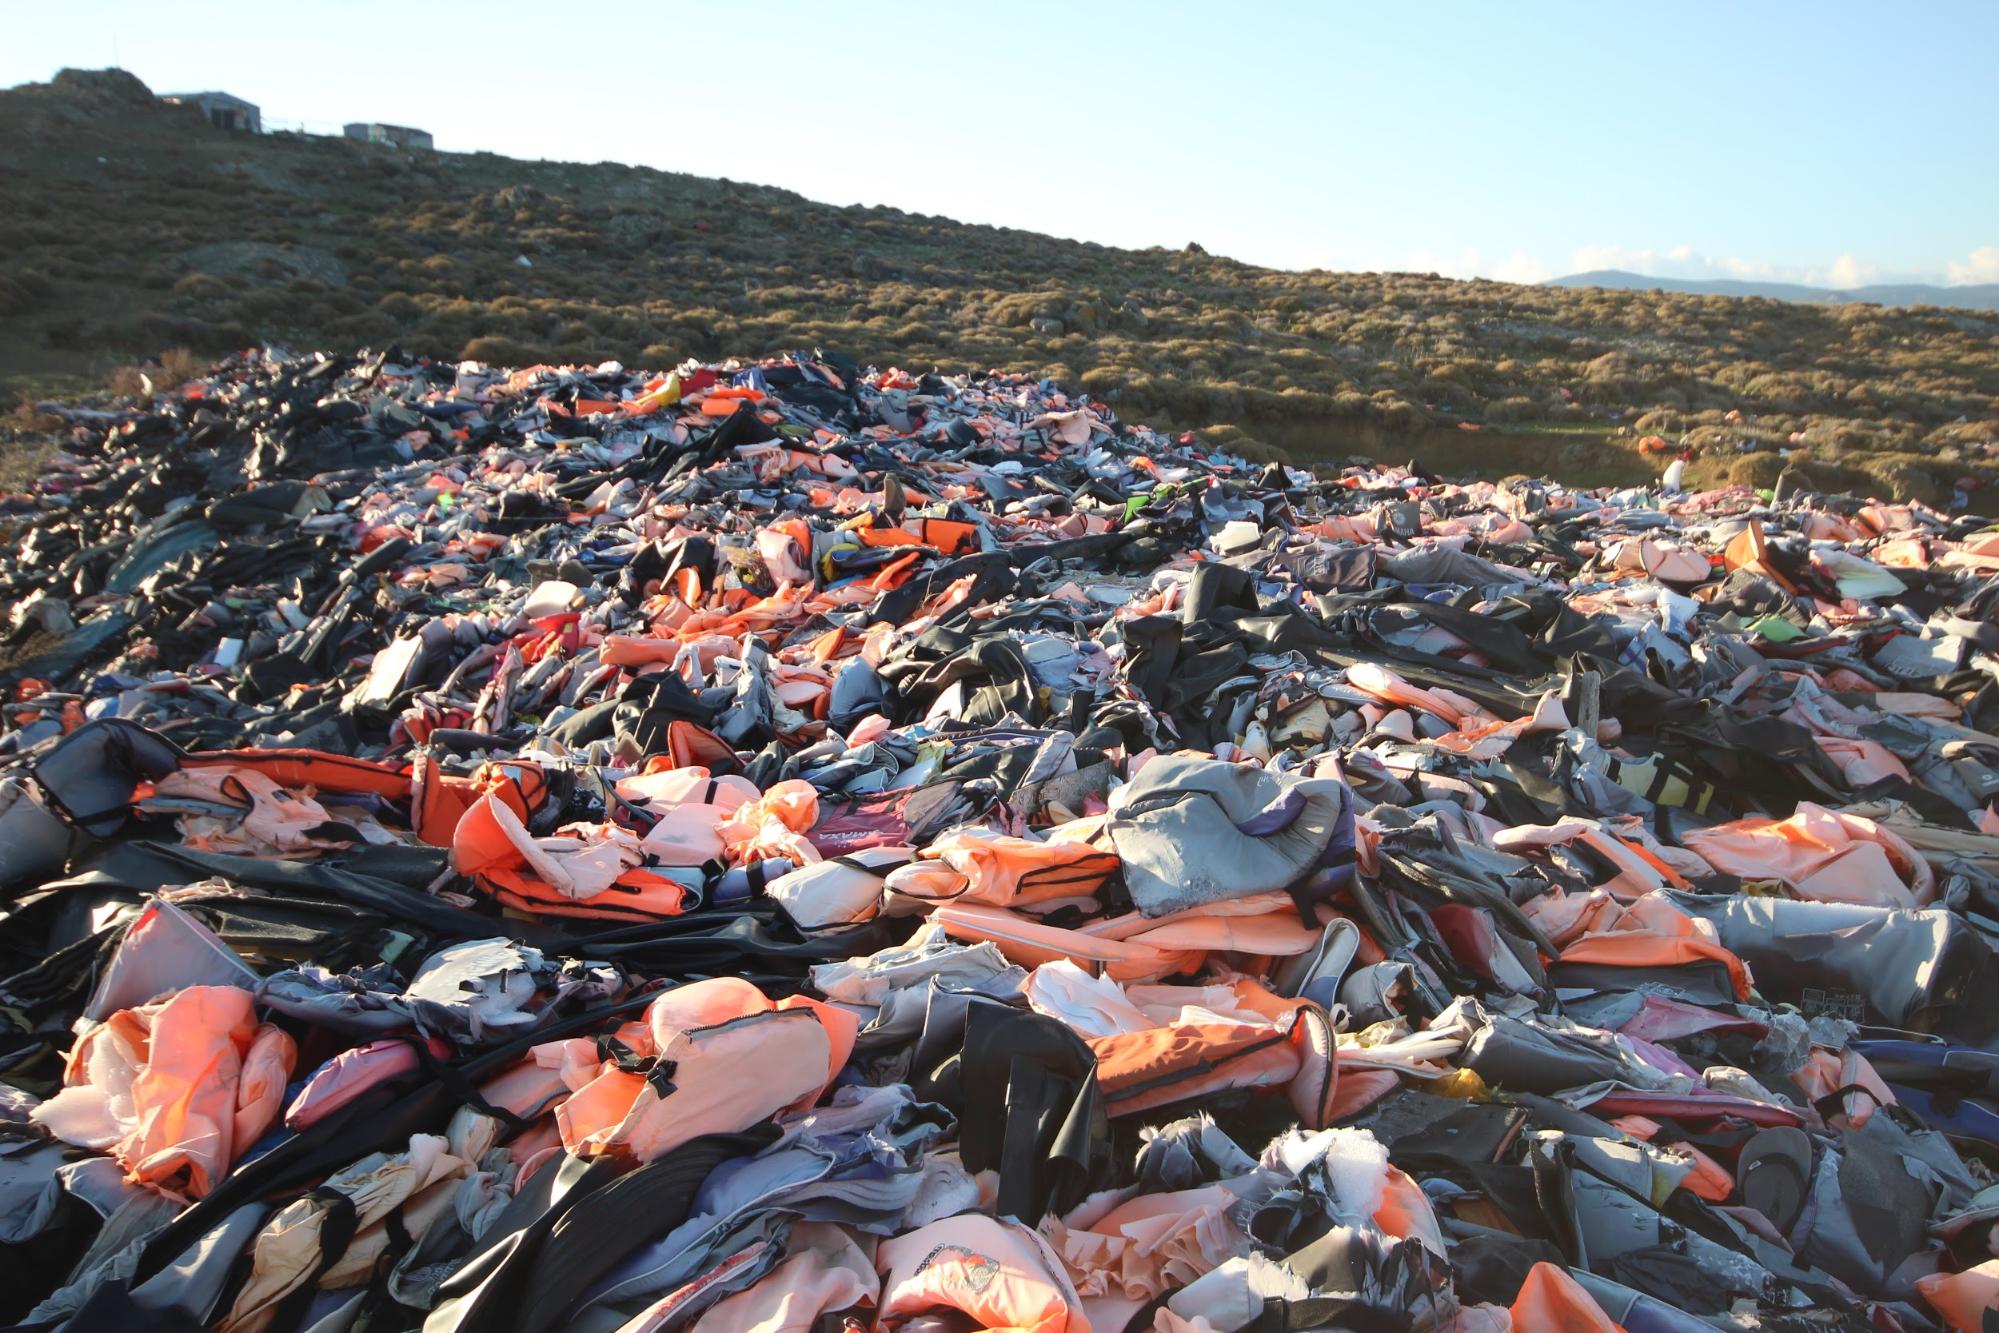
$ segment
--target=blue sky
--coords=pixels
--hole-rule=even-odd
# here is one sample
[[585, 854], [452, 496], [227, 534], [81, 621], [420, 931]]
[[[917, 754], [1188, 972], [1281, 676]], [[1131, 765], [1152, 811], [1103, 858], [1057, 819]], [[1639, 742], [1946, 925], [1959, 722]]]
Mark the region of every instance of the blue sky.
[[877, 204], [1127, 246], [1201, 244], [1213, 252], [1283, 268], [1402, 268], [1526, 280], [1613, 266], [1660, 275], [1765, 277], [1849, 285], [1870, 280], [1999, 281], [1999, 110], [1990, 65], [1999, 44], [1999, 3], [1501, 4], [1133, 3], [835, 4], [764, 0], [758, 4], [242, 4], [0, 0], [0, 85], [48, 78], [59, 66], [123, 64], [159, 92], [220, 87], [260, 103], [268, 120], [328, 128], [355, 118], [428, 127], [440, 148], [589, 161], [612, 160], [783, 186], [828, 202]]

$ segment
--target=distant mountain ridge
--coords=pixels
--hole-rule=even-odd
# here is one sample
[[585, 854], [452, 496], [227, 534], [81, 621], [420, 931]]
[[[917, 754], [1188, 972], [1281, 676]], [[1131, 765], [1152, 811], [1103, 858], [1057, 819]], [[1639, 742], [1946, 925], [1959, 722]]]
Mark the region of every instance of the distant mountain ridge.
[[1847, 289], [1831, 289], [1791, 283], [1726, 279], [1700, 280], [1650, 276], [1619, 270], [1595, 270], [1551, 279], [1540, 285], [1560, 287], [1642, 291], [1658, 289], [1669, 292], [1734, 297], [1757, 297], [1803, 303], [1869, 303], [1899, 307], [1926, 305], [1947, 308], [1999, 310], [1999, 284], [1975, 284], [1948, 286], [1914, 283], [1876, 284]]

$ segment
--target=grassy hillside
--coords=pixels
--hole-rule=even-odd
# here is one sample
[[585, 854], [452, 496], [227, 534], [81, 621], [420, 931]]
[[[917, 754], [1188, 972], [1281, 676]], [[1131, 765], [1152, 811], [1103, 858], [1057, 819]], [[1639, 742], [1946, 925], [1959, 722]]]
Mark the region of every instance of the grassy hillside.
[[1466, 421], [1674, 435], [1689, 429], [1710, 445], [1710, 470], [1774, 476], [1776, 447], [1798, 436], [1816, 458], [1898, 475], [1903, 489], [1933, 488], [1976, 469], [1999, 434], [1999, 314], [1450, 281], [1427, 275], [1272, 271], [1188, 249], [1128, 251], [881, 209], [827, 207], [780, 190], [611, 164], [579, 165], [400, 150], [329, 139], [229, 135], [155, 99], [129, 74], [65, 72], [53, 82], [0, 92], [0, 386], [11, 393], [100, 380], [114, 367], [180, 347], [204, 356], [260, 340], [343, 346], [392, 342], [430, 355], [518, 362], [616, 357], [642, 365], [826, 344], [880, 365], [1040, 371], [1111, 400], [1124, 415], [1310, 451], [1322, 432], [1331, 450], [1348, 427], [1402, 431]]

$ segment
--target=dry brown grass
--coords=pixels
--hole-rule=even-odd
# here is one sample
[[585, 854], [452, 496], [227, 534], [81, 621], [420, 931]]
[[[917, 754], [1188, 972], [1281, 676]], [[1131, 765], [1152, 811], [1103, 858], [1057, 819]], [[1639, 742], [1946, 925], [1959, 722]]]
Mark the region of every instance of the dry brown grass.
[[162, 352], [155, 360], [139, 365], [120, 366], [112, 372], [107, 385], [109, 391], [115, 395], [140, 399], [171, 391], [199, 375], [208, 366], [208, 360], [186, 347], [175, 347]]
[[1417, 273], [1274, 272], [1190, 249], [1126, 251], [873, 208], [832, 208], [777, 190], [626, 167], [511, 161], [487, 155], [386, 153], [341, 140], [255, 139], [212, 132], [128, 89], [81, 85], [0, 92], [0, 383], [27, 367], [157, 363], [166, 378], [181, 373], [155, 350], [173, 346], [203, 358], [267, 339], [299, 347], [399, 346], [414, 354], [516, 363], [613, 357], [638, 365], [829, 346], [873, 364], [962, 372], [992, 369], [1058, 375], [1130, 417], [1173, 429], [1229, 424], [1256, 441], [1327, 423], [1404, 431], [1459, 423], [1690, 435], [1714, 457], [1798, 443], [1818, 456], [1892, 453], [1978, 471], [1999, 444], [1999, 315], [1450, 281]]

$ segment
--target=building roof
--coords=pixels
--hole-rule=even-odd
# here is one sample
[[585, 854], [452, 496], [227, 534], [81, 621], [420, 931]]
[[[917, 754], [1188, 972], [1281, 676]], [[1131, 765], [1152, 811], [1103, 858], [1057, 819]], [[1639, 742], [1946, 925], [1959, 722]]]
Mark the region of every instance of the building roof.
[[163, 100], [176, 101], [219, 101], [231, 103], [241, 107], [256, 109], [257, 104], [229, 93], [218, 91], [204, 91], [200, 92], [180, 92], [159, 94]]

